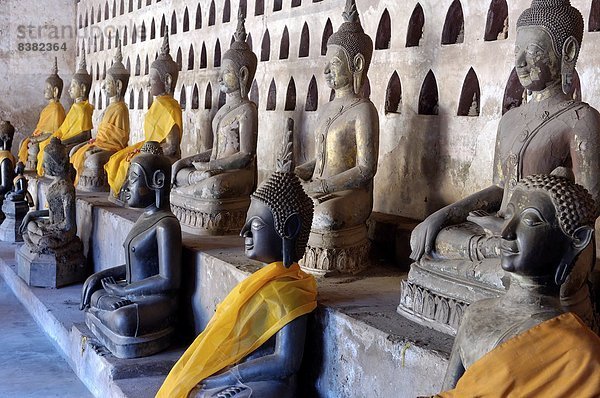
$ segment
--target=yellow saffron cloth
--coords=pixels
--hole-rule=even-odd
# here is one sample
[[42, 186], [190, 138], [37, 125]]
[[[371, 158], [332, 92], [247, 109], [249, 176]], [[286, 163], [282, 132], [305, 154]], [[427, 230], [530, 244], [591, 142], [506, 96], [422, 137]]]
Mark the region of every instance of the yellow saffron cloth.
[[180, 139], [183, 131], [182, 112], [179, 104], [172, 96], [166, 95], [156, 97], [146, 115], [144, 123], [144, 133], [145, 137], [144, 141], [139, 142], [123, 149], [111, 156], [105, 167], [108, 178], [108, 182], [114, 194], [118, 195], [121, 187], [125, 181], [131, 158], [136, 155], [146, 141], [156, 141], [160, 143], [164, 141], [175, 125], [179, 126]]
[[11, 152], [6, 150], [0, 150], [0, 163], [6, 159], [9, 159], [12, 165], [12, 167], [10, 168], [14, 169], [16, 162], [15, 164], [15, 159]]
[[70, 109], [64, 121], [58, 130], [53, 133], [47, 140], [40, 142], [39, 147], [40, 150], [38, 155], [37, 164], [37, 169], [38, 175], [43, 176], [43, 170], [42, 166], [44, 149], [50, 142], [50, 138], [55, 137], [64, 140], [72, 138], [85, 131], [93, 130], [92, 118], [94, 107], [87, 100], [78, 103], [74, 103]]
[[[36, 137], [44, 133], [53, 133], [60, 128], [65, 119], [66, 113], [64, 108], [61, 103], [52, 101], [41, 111], [38, 123], [34, 131], [31, 136]], [[23, 140], [19, 149], [18, 156], [21, 162], [26, 163], [28, 156], [28, 147], [30, 140], [29, 136]]]
[[77, 186], [80, 174], [83, 170], [86, 152], [95, 147], [105, 151], [118, 151], [126, 147], [128, 143], [130, 130], [129, 111], [127, 106], [123, 101], [120, 101], [109, 104], [99, 125], [96, 137], [94, 141], [80, 147], [71, 157], [71, 162], [76, 170], [77, 174], [75, 182], [75, 186]]
[[500, 345], [469, 367], [458, 382], [456, 388], [435, 396], [443, 398], [476, 397], [489, 398], [524, 397], [600, 397], [600, 338], [594, 333], [573, 313], [566, 313], [542, 323]]
[[298, 264], [294, 264], [287, 270], [280, 261], [266, 266], [238, 284], [219, 305], [214, 315], [203, 332], [199, 335], [174, 366], [158, 392], [155, 398], [186, 398], [189, 393], [198, 383], [221, 370], [237, 363], [258, 348], [287, 324], [295, 319], [316, 309], [317, 287], [315, 279], [301, 270]]

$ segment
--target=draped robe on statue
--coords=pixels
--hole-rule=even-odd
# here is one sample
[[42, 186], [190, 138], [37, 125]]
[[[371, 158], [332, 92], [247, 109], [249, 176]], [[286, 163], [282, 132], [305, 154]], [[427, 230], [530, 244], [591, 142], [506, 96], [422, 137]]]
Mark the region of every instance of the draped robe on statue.
[[[41, 111], [38, 123], [31, 137], [36, 137], [44, 133], [52, 132], [53, 133], [57, 131], [65, 120], [66, 113], [64, 108], [61, 103], [52, 101]], [[26, 163], [28, 156], [28, 149], [30, 141], [29, 136], [22, 141], [18, 154], [19, 161]]]

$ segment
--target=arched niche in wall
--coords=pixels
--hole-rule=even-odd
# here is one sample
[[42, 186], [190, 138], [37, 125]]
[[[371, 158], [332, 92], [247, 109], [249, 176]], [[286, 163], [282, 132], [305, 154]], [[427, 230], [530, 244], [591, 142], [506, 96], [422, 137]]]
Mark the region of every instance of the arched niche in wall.
[[129, 103], [128, 103], [130, 111], [131, 110], [133, 110], [135, 105], [135, 98], [134, 91], [135, 90], [131, 89], [129, 95]]
[[196, 110], [199, 109], [199, 90], [197, 85], [195, 82], [193, 89], [192, 97], [191, 108], [192, 110]]
[[95, 22], [95, 16], [94, 7], [92, 6], [89, 16], [90, 18], [90, 25], [93, 25]]
[[186, 109], [187, 103], [187, 98], [186, 89], [185, 85], [182, 85], [180, 93], [179, 101], [181, 109], [184, 110]]
[[123, 34], [120, 37], [122, 41], [122, 45], [125, 46], [127, 46], [128, 42], [128, 33], [127, 26], [124, 26], [123, 30]]
[[509, 19], [508, 12], [508, 6], [505, 0], [492, 0], [488, 11], [484, 40], [487, 41], [503, 40], [508, 38]]
[[299, 47], [298, 57], [300, 58], [307, 57], [309, 56], [310, 44], [310, 36], [308, 24], [305, 22], [302, 29]]
[[249, 95], [249, 99], [256, 104], [257, 108], [259, 105], [259, 89], [257, 83], [258, 82], [254, 79], [252, 83]]
[[201, 29], [202, 27], [202, 17], [201, 6], [199, 3], [197, 6], [195, 20], [195, 29]]
[[231, 7], [230, 0], [225, 0], [224, 2], [223, 9], [222, 22], [225, 23], [230, 22], [231, 16]]
[[316, 79], [314, 75], [313, 75], [309, 83], [305, 105], [305, 111], [316, 111], [318, 108], [318, 88]]
[[465, 78], [461, 92], [457, 114], [459, 116], [468, 116], [475, 117], [480, 115], [480, 107], [481, 96], [478, 78], [473, 68], [470, 68]]
[[417, 3], [410, 18], [407, 33], [406, 43], [406, 47], [416, 47], [420, 45], [420, 40], [422, 39], [425, 20], [424, 14], [421, 4]]
[[149, 75], [150, 64], [149, 59], [147, 54], [145, 60], [144, 75]]
[[176, 11], [173, 11], [171, 18], [171, 24], [169, 28], [170, 30], [170, 34], [174, 35], [175, 33], [176, 35], [178, 31], [178, 27]]
[[132, 32], [132, 36], [131, 43], [134, 44], [136, 43], [137, 37], [137, 29], [135, 23], [133, 26]]
[[376, 35], [375, 46], [375, 50], [384, 49], [390, 49], [391, 31], [391, 19], [387, 7], [382, 14], [379, 23]]
[[182, 53], [181, 48], [178, 48], [176, 58], [176, 62], [178, 66], [179, 71], [183, 70], [182, 69]]
[[110, 31], [108, 32], [107, 43], [107, 48], [110, 49], [111, 49], [112, 45], [112, 32]]
[[302, 2], [302, 0], [292, 0], [291, 5], [292, 8], [301, 6]]
[[101, 78], [102, 80], [106, 79], [106, 62], [104, 62], [103, 65], [103, 70]]
[[279, 55], [279, 60], [288, 59], [289, 55], [289, 32], [287, 26], [285, 26], [284, 29], [281, 40], [280, 44]]
[[292, 76], [289, 81], [286, 93], [285, 105], [284, 110], [287, 111], [294, 111], [296, 108], [296, 88], [294, 80]]
[[270, 58], [270, 37], [268, 29], [266, 29], [262, 39], [261, 50], [260, 61], [268, 61]]
[[437, 83], [434, 73], [430, 70], [427, 74], [422, 85], [419, 97], [418, 109], [418, 113], [422, 115], [439, 115], [439, 107], [438, 103], [439, 99]]
[[113, 0], [112, 11], [112, 18], [115, 18], [116, 16], [116, 0]]
[[188, 70], [192, 70], [194, 69], [195, 57], [193, 45], [193, 43], [190, 47], [189, 53], [188, 56]]
[[96, 92], [94, 92], [91, 99], [91, 103], [98, 109], [98, 105], [97, 101]]
[[109, 7], [108, 2], [105, 2], [104, 17], [104, 19], [105, 21], [109, 19], [110, 15], [109, 14]]
[[166, 18], [164, 14], [161, 19], [160, 30], [160, 36], [161, 38], [164, 37], [167, 28], [166, 25]]
[[230, 47], [231, 49], [231, 44], [232, 46], [235, 41], [235, 37], [233, 34], [231, 37], [230, 43]]
[[133, 8], [134, 2], [133, 0], [129, 0], [129, 3], [128, 12], [133, 12]]
[[209, 110], [212, 108], [212, 87], [210, 81], [207, 85], [206, 91], [205, 92], [204, 105], [204, 109]]
[[255, 3], [255, 16], [263, 15], [264, 13], [264, 0], [256, 0]]
[[518, 107], [522, 104], [525, 96], [525, 90], [519, 81], [517, 73], [515, 68], [513, 68], [510, 74], [505, 88], [502, 109], [502, 113], [503, 115], [511, 109]]
[[152, 94], [150, 90], [148, 90], [147, 95], [147, 109], [148, 109], [152, 106], [153, 102], [153, 98]]
[[389, 80], [386, 90], [385, 105], [385, 114], [394, 113], [400, 114], [402, 106], [402, 95], [401, 82], [399, 76], [395, 70]]
[[98, 8], [97, 18], [96, 20], [99, 24], [102, 20], [102, 9], [100, 5]]
[[[79, 16], [79, 21], [78, 28], [81, 29], [84, 27], [83, 20], [83, 16], [81, 13]], [[87, 14], [86, 15], [87, 17]]]
[[221, 48], [219, 39], [216, 40], [214, 53], [213, 66], [216, 67], [220, 67], [221, 63]]
[[145, 22], [143, 22], [140, 29], [140, 41], [143, 42], [146, 40], [146, 27]]
[[150, 39], [155, 39], [156, 37], [156, 26], [154, 18], [153, 18], [151, 23], [150, 34]]
[[137, 10], [138, 8], [139, 10], [142, 6], [142, 0], [138, 0]]
[[327, 42], [329, 38], [333, 33], [333, 29], [332, 24], [330, 19], [328, 18], [325, 25], [322, 37], [321, 46], [321, 55], [326, 55], [327, 49]]
[[98, 110], [102, 110], [103, 108], [103, 98], [102, 89], [99, 93], [97, 104], [97, 108]]
[[273, 11], [280, 11], [282, 8], [282, 0], [273, 0]]
[[143, 91], [140, 87], [138, 94], [138, 96], [137, 109], [140, 110], [144, 109], [144, 96]]
[[588, 25], [588, 32], [596, 32], [600, 31], [600, 0], [592, 0], [589, 18]]
[[119, 13], [120, 15], [124, 15], [125, 11], [125, 5], [124, 1], [126, 0], [121, 0], [120, 3]]
[[103, 51], [104, 49], [104, 36], [103, 33], [100, 37], [100, 42], [99, 51]]
[[131, 65], [129, 55], [127, 58], [126, 64], [126, 68], [131, 75]]
[[135, 76], [140, 76], [141, 74], [141, 60], [139, 55], [137, 55], [135, 66]]
[[107, 95], [106, 98], [104, 100], [104, 108], [107, 108], [110, 103], [110, 99]]
[[218, 105], [217, 109], [220, 109], [225, 105], [226, 101], [226, 94], [223, 92], [219, 90], [218, 102], [217, 105]]
[[95, 34], [94, 39], [93, 51], [96, 52], [98, 51], [97, 44], [97, 37]]
[[461, 43], [464, 41], [464, 19], [462, 6], [459, 0], [454, 0], [451, 4], [448, 10], [442, 32], [442, 39], [441, 44], [446, 45]]
[[206, 47], [204, 42], [203, 42], [201, 50], [200, 59], [200, 64], [199, 68], [202, 69], [206, 68], [207, 66], [207, 52]]
[[247, 14], [247, 1], [245, 0], [240, 0], [239, 2], [238, 11], [238, 15], [240, 15], [244, 18], [246, 18]]
[[215, 4], [214, 0], [212, 0], [210, 4], [209, 11], [209, 13], [208, 26], [212, 26], [216, 24], [215, 23], [216, 15], [215, 17], [216, 12], [215, 8]]
[[269, 111], [274, 111], [276, 108], [276, 99], [277, 95], [276, 84], [274, 79], [272, 79], [269, 88], [267, 97], [266, 110]]
[[189, 12], [187, 6], [184, 11], [183, 25], [183, 29], [182, 27], [183, 32], [187, 32], [190, 30], [189, 17]]
[[251, 33], [248, 33], [247, 37], [246, 42], [248, 45], [250, 50], [253, 51], [253, 48], [252, 37]]

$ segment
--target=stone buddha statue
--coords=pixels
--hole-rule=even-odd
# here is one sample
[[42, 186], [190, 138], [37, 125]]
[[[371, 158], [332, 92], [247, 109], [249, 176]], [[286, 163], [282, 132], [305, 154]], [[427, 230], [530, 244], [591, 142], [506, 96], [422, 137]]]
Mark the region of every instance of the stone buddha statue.
[[[518, 108], [510, 110], [500, 120], [496, 142], [492, 185], [434, 213], [416, 227], [411, 236], [412, 259], [416, 261], [411, 267], [408, 279], [403, 285], [399, 312], [418, 322], [451, 334], [456, 332], [464, 309], [470, 302], [503, 294], [508, 283], [499, 265], [501, 227], [508, 203], [517, 184], [524, 177], [534, 174], [549, 174], [559, 167], [589, 191], [596, 203], [600, 203], [600, 114], [586, 103], [573, 100], [571, 96], [573, 77], [583, 34], [583, 20], [579, 11], [571, 6], [569, 0], [533, 0], [531, 6], [522, 13], [518, 21], [515, 48], [515, 66], [521, 85], [532, 93], [530, 101]], [[575, 312], [592, 326], [594, 316], [589, 298], [588, 277], [594, 263], [594, 251], [591, 245], [579, 257], [578, 263], [567, 282], [562, 287], [562, 301], [565, 308]]]
[[77, 172], [75, 184], [77, 188], [84, 191], [103, 192], [109, 192], [109, 187], [104, 166], [113, 154], [127, 147], [129, 139], [130, 127], [128, 108], [123, 99], [127, 89], [130, 76], [129, 72], [122, 63], [121, 43], [118, 39], [118, 45], [112, 66], [107, 70], [107, 74], [102, 86], [109, 100], [109, 104], [102, 116], [102, 120], [99, 125], [96, 137], [88, 142], [75, 146], [71, 152], [71, 161]]
[[15, 159], [11, 152], [12, 144], [15, 132], [15, 129], [9, 121], [1, 121], [0, 124], [0, 200], [5, 197], [3, 196], [12, 189], [13, 185]]
[[[69, 93], [74, 102], [62, 124], [51, 136], [60, 139], [62, 143], [67, 149], [67, 157], [70, 150], [75, 146], [90, 139], [93, 126], [92, 121], [92, 116], [94, 109], [93, 105], [88, 102], [89, 93], [91, 88], [92, 80], [92, 76], [88, 73], [85, 56], [85, 52], [83, 52], [77, 72], [73, 76], [70, 86]], [[50, 137], [39, 143], [39, 151], [37, 161], [37, 167], [38, 175], [43, 176], [42, 160], [44, 147], [50, 143]]]
[[112, 192], [111, 197], [119, 197], [119, 192], [126, 179], [128, 168], [132, 158], [137, 155], [144, 144], [149, 141], [155, 141], [160, 143], [164, 156], [173, 163], [181, 157], [180, 144], [183, 130], [181, 105], [173, 98], [173, 92], [177, 82], [179, 70], [177, 63], [171, 58], [167, 28], [159, 56], [151, 65], [149, 76], [150, 91], [154, 97], [154, 101], [145, 116], [144, 123], [144, 140], [120, 150], [112, 155], [104, 167], [107, 174], [108, 183]]
[[84, 282], [80, 308], [86, 310], [86, 324], [103, 345], [119, 358], [133, 358], [151, 355], [168, 347], [172, 341], [178, 303], [177, 297], [181, 279], [181, 232], [179, 222], [171, 212], [169, 201], [171, 161], [163, 155], [161, 145], [154, 141], [148, 141], [142, 146], [140, 154], [132, 159], [125, 184], [121, 192], [121, 200], [131, 207], [145, 209], [134, 225], [123, 244], [126, 260], [125, 264], [103, 270], [92, 275]]
[[565, 314], [560, 299], [560, 286], [564, 283], [575, 266], [577, 257], [589, 246], [593, 239], [597, 206], [592, 196], [581, 186], [563, 177], [552, 175], [531, 175], [519, 180], [504, 211], [506, 220], [501, 232], [501, 268], [507, 272], [510, 287], [502, 297], [481, 300], [474, 303], [466, 310], [455, 341], [444, 383], [444, 390], [457, 389], [441, 397], [494, 396], [598, 396], [600, 389], [597, 377], [589, 377], [600, 370], [600, 339], [572, 313]]
[[57, 59], [55, 56], [54, 65], [51, 74], [45, 81], [44, 96], [49, 104], [41, 111], [36, 128], [32, 134], [21, 142], [18, 155], [20, 161], [25, 164], [27, 170], [37, 170], [37, 161], [39, 150], [39, 143], [48, 139], [54, 132], [58, 130], [64, 121], [66, 114], [65, 110], [60, 101], [63, 89], [63, 81], [58, 74], [58, 68]]
[[213, 148], [202, 153], [177, 161], [173, 166], [173, 188], [171, 196], [172, 208], [186, 230], [190, 232], [205, 234], [224, 234], [237, 233], [243, 224], [250, 200], [250, 195], [254, 190], [257, 178], [256, 161], [258, 114], [256, 105], [247, 98], [254, 77], [257, 65], [257, 58], [246, 42], [246, 32], [244, 26], [244, 18], [240, 16], [234, 42], [231, 47], [223, 56], [219, 79], [220, 89], [227, 96], [226, 104], [217, 111], [212, 123], [213, 137]]
[[297, 261], [303, 256], [310, 231], [314, 204], [303, 190], [300, 181], [293, 172], [291, 122], [289, 124], [276, 171], [253, 193], [246, 223], [241, 232], [245, 240], [245, 253], [249, 258], [270, 263], [237, 285], [220, 305], [206, 328], [196, 339], [173, 368], [158, 393], [156, 398], [196, 398], [243, 397], [282, 398], [296, 396], [296, 375], [302, 362], [308, 314], [316, 307], [316, 283], [313, 277], [301, 271]]
[[306, 255], [302, 264], [305, 270], [319, 274], [324, 274], [337, 271], [355, 273], [364, 268], [368, 263], [369, 242], [367, 238], [366, 220], [371, 214], [373, 203], [373, 178], [377, 169], [379, 138], [379, 123], [377, 110], [370, 100], [362, 97], [362, 90], [372, 57], [373, 45], [371, 38], [363, 31], [354, 0], [348, 0], [343, 15], [345, 21], [337, 32], [330, 36], [327, 46], [327, 65], [325, 69], [325, 77], [328, 84], [335, 92], [335, 98], [321, 108], [316, 129], [316, 155], [314, 159], [298, 167], [295, 172], [304, 181], [304, 188], [315, 202], [315, 215]]

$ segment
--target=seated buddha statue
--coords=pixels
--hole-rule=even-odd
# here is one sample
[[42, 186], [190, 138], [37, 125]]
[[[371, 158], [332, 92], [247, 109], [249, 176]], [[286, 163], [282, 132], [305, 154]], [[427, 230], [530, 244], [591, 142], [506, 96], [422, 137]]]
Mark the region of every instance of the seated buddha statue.
[[[487, 188], [435, 212], [416, 227], [411, 236], [412, 257], [414, 261], [408, 279], [403, 285], [399, 312], [418, 322], [454, 335], [466, 306], [473, 301], [502, 294], [506, 288], [506, 279], [499, 265], [501, 227], [512, 192], [521, 179], [531, 174], [548, 174], [560, 167], [589, 191], [596, 202], [600, 204], [600, 114], [588, 104], [572, 99], [572, 82], [583, 33], [583, 19], [578, 10], [571, 6], [569, 0], [533, 0], [531, 7], [525, 10], [518, 19], [515, 47], [515, 68], [522, 86], [532, 93], [530, 101], [506, 113], [500, 120], [496, 139], [492, 184]], [[579, 258], [577, 266], [562, 288], [563, 305], [577, 314], [592, 327], [593, 317], [587, 280], [594, 263], [594, 251], [591, 245]]]
[[56, 131], [60, 128], [65, 119], [65, 110], [60, 101], [63, 89], [63, 80], [59, 77], [58, 72], [57, 58], [55, 57], [54, 65], [51, 74], [45, 81], [44, 96], [48, 103], [45, 108], [41, 111], [36, 128], [32, 134], [21, 142], [18, 154], [19, 160], [25, 164], [27, 170], [37, 170], [37, 161], [39, 150], [39, 143], [46, 140]]
[[15, 129], [9, 121], [1, 121], [0, 124], [0, 202], [4, 197], [4, 195], [12, 189], [14, 176], [15, 160], [11, 152], [12, 143], [15, 133]]
[[145, 209], [134, 225], [123, 244], [126, 260], [125, 264], [99, 271], [88, 278], [83, 286], [80, 308], [86, 311], [86, 323], [92, 332], [111, 353], [120, 358], [133, 358], [151, 355], [163, 350], [169, 346], [173, 337], [178, 303], [177, 296], [181, 279], [181, 232], [179, 222], [170, 210], [169, 200], [171, 163], [162, 153], [161, 145], [154, 141], [148, 141], [143, 146], [139, 155], [132, 159], [121, 195], [121, 200], [131, 207]]
[[152, 63], [149, 74], [151, 94], [155, 97], [145, 116], [144, 123], [144, 140], [120, 150], [112, 155], [104, 167], [107, 174], [108, 183], [112, 192], [109, 197], [118, 198], [120, 190], [126, 180], [127, 172], [132, 158], [137, 155], [144, 144], [149, 141], [155, 141], [160, 143], [165, 157], [173, 163], [181, 157], [180, 144], [183, 130], [181, 105], [173, 98], [173, 92], [177, 82], [179, 70], [177, 63], [171, 57], [167, 30], [158, 58]]
[[92, 76], [88, 73], [85, 55], [84, 51], [77, 71], [73, 76], [70, 86], [69, 93], [74, 102], [61, 126], [45, 140], [39, 143], [39, 151], [37, 161], [37, 169], [38, 175], [43, 176], [42, 160], [44, 147], [50, 143], [50, 137], [58, 138], [67, 149], [67, 156], [73, 147], [90, 139], [93, 126], [92, 121], [92, 116], [94, 109], [93, 105], [88, 102], [89, 93], [91, 88], [92, 80]]
[[359, 271], [368, 264], [369, 242], [367, 238], [366, 221], [372, 212], [373, 200], [373, 178], [377, 169], [379, 138], [379, 123], [377, 110], [372, 102], [362, 96], [362, 90], [372, 57], [373, 45], [371, 38], [364, 33], [354, 1], [348, 1], [343, 16], [345, 21], [337, 32], [331, 35], [327, 44], [327, 65], [324, 72], [327, 83], [335, 92], [335, 98], [321, 108], [316, 129], [316, 155], [314, 159], [298, 167], [296, 173], [304, 182], [304, 188], [315, 202], [315, 215], [306, 255], [302, 264], [304, 269], [317, 274], [324, 274], [337, 271], [354, 273]]
[[455, 340], [443, 387], [446, 391], [437, 397], [585, 397], [600, 396], [600, 384], [597, 377], [600, 371], [600, 338], [593, 332], [573, 313], [565, 313], [560, 300], [560, 288], [575, 266], [577, 256], [589, 246], [593, 239], [597, 207], [593, 197], [581, 186], [565, 178], [553, 175], [531, 175], [519, 180], [505, 209], [506, 220], [501, 232], [501, 266], [510, 278], [510, 286], [503, 297], [479, 300], [467, 308]]
[[220, 89], [226, 96], [226, 105], [219, 109], [212, 122], [213, 137], [213, 148], [199, 154], [179, 160], [173, 166], [173, 189], [171, 195], [172, 208], [186, 230], [197, 233], [218, 234], [237, 233], [243, 224], [256, 181], [256, 155], [258, 120], [257, 106], [248, 99], [248, 94], [257, 66], [257, 58], [247, 44], [243, 17], [240, 17], [234, 41], [229, 49], [223, 56], [219, 79]]
[[250, 258], [270, 264], [257, 271], [236, 286], [221, 303], [205, 329], [195, 340], [172, 369], [157, 394], [156, 398], [241, 398], [246, 397], [283, 398], [296, 396], [296, 375], [302, 362], [308, 316], [316, 307], [317, 289], [315, 279], [301, 270], [297, 262], [303, 256], [310, 231], [314, 204], [303, 190], [300, 182], [293, 172], [291, 130], [284, 135], [284, 145], [279, 158], [277, 169], [252, 195], [246, 223], [240, 233], [245, 239], [245, 253]]
[[13, 185], [12, 190], [5, 194], [5, 200], [13, 202], [19, 202], [23, 201], [27, 203], [29, 207], [34, 207], [34, 202], [33, 198], [28, 190], [28, 179], [24, 176], [25, 168], [25, 164], [19, 161], [16, 165], [14, 172], [15, 176], [13, 180]]
[[122, 63], [121, 41], [119, 41], [113, 64], [107, 71], [106, 78], [101, 86], [109, 99], [109, 104], [102, 116], [98, 129], [96, 137], [88, 142], [75, 146], [71, 152], [71, 161], [77, 172], [75, 185], [79, 190], [98, 192], [109, 192], [109, 187], [104, 166], [112, 155], [118, 151], [123, 149], [128, 145], [130, 126], [128, 108], [123, 99], [126, 92], [130, 76], [129, 72]]

